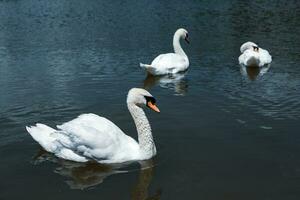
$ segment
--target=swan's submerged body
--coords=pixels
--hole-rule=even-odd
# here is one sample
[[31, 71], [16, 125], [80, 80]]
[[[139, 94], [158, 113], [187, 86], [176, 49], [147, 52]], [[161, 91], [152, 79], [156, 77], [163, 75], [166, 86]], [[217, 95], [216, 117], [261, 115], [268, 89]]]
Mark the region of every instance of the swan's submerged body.
[[189, 65], [189, 60], [187, 56], [181, 47], [180, 43], [180, 39], [182, 38], [186, 40], [188, 43], [188, 34], [186, 30], [181, 28], [176, 31], [174, 35], [173, 40], [174, 53], [161, 54], [154, 59], [150, 65], [140, 63], [141, 67], [146, 69], [150, 74], [155, 75], [159, 75], [172, 74], [184, 71], [188, 69]]
[[272, 58], [268, 51], [257, 46], [255, 43], [251, 42], [246, 42], [241, 46], [240, 50], [242, 54], [239, 57], [239, 63], [246, 66], [258, 67], [262, 67], [263, 66], [271, 63], [272, 59]]
[[61, 125], [55, 129], [43, 124], [36, 124], [36, 126], [26, 127], [27, 130], [33, 138], [36, 141], [47, 151], [53, 153], [58, 157], [79, 162], [85, 162], [90, 160], [94, 160], [101, 163], [119, 163], [129, 161], [148, 159], [156, 155], [156, 150], [151, 131], [151, 127], [143, 110], [137, 105], [146, 104], [146, 105], [150, 104], [159, 111], [150, 101], [153, 97], [146, 90], [140, 89], [132, 89], [128, 95], [127, 102], [128, 108], [135, 122], [138, 133], [138, 142], [124, 133], [121, 129], [108, 119], [94, 114], [83, 114], [75, 119]]

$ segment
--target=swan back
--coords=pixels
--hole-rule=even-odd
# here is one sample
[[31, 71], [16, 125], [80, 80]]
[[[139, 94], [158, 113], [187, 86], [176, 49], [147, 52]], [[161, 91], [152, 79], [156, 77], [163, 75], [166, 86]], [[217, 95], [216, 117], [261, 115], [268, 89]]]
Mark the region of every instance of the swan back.
[[258, 45], [252, 42], [248, 41], [249, 42], [246, 42], [242, 45], [241, 45], [240, 49], [241, 53], [244, 53], [246, 50], [251, 49], [254, 47], [257, 47]]

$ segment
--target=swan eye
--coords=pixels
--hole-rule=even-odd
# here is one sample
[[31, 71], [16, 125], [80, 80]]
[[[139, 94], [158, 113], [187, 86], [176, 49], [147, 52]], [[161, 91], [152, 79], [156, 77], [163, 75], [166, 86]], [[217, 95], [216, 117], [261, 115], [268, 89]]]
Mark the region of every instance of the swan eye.
[[188, 38], [188, 33], [186, 33], [186, 38]]
[[148, 96], [144, 96], [146, 100], [147, 103], [150, 102], [153, 104], [157, 103], [156, 102], [156, 99], [154, 97]]

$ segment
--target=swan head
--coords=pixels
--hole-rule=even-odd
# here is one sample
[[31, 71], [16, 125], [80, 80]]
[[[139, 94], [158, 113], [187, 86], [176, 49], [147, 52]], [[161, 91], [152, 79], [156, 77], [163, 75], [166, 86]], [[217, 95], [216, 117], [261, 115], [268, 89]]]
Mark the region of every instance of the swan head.
[[257, 46], [253, 46], [253, 50], [256, 52], [259, 52], [259, 47]]
[[128, 105], [133, 104], [140, 107], [145, 107], [145, 106], [155, 111], [156, 112], [160, 112], [160, 111], [156, 105], [156, 101], [154, 97], [146, 90], [141, 88], [133, 88], [129, 90], [127, 97], [127, 103]]
[[178, 36], [183, 39], [189, 44], [190, 43], [188, 37], [188, 31], [187, 30], [183, 28], [179, 28], [175, 33], [176, 36]]
[[[253, 49], [255, 52], [257, 50], [258, 52], [258, 45], [252, 42], [247, 42], [243, 44], [240, 48], [241, 53], [243, 53], [247, 50], [249, 49]], [[255, 48], [257, 49], [254, 49]]]

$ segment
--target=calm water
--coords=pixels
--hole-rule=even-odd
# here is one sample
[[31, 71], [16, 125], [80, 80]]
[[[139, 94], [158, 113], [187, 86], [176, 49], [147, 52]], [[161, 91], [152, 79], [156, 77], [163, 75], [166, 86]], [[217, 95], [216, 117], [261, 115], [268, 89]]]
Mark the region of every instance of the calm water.
[[[285, 1], [281, 0], [265, 1], [184, 1], [115, 1], [19, 0], [2, 0], [0, 4], [0, 175], [0, 200], [29, 199], [132, 199], [138, 200], [151, 199], [203, 199], [207, 200], [274, 199], [300, 199], [300, 136], [299, 132], [300, 112], [300, 1]], [[125, 166], [106, 166], [95, 164], [81, 164], [64, 161], [42, 151], [25, 130], [25, 126], [40, 122], [53, 126], [72, 119], [81, 113], [93, 112], [111, 119], [129, 135], [136, 138], [135, 128], [125, 103], [127, 91], [133, 87], [146, 87], [157, 99], [161, 114], [148, 112], [159, 154], [152, 160], [141, 165], [135, 163]], [[190, 60], [189, 72], [173, 77], [149, 78], [139, 67], [138, 62], [149, 63], [158, 54], [172, 51], [172, 34], [178, 27], [185, 27], [190, 33], [191, 45], [182, 44]], [[254, 41], [271, 52], [273, 61], [270, 67], [251, 70], [238, 66], [239, 46], [247, 40]]]

